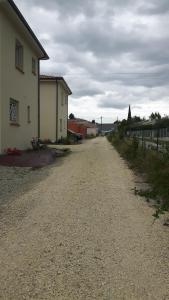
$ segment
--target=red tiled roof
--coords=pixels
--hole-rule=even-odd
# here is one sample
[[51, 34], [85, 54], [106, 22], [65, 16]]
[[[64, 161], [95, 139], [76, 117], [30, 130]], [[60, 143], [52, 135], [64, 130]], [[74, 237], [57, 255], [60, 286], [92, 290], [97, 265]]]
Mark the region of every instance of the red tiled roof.
[[88, 128], [96, 128], [96, 124], [90, 122], [86, 120], [78, 118], [74, 118], [76, 119], [69, 119], [68, 122], [74, 121], [76, 123], [80, 125], [82, 125]]

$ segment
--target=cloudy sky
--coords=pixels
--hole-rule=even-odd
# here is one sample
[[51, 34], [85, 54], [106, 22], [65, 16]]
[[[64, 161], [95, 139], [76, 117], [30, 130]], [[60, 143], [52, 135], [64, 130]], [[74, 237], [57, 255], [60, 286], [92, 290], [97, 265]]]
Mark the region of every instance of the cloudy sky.
[[41, 74], [63, 75], [74, 93], [69, 100], [69, 111], [82, 118], [99, 120], [100, 116], [103, 116], [103, 122], [112, 122], [118, 119], [126, 118], [129, 104], [131, 103], [132, 115], [149, 116], [152, 111], [159, 111], [162, 115], [169, 114], [169, 4], [169, 0], [63, 0], [14, 0], [17, 5], [41, 42], [50, 57], [49, 61], [41, 63]]

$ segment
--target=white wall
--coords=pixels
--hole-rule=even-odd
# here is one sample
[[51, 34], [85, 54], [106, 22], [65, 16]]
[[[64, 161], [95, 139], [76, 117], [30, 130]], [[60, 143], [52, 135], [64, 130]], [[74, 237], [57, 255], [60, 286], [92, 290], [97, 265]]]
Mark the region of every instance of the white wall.
[[97, 128], [87, 128], [87, 135], [92, 135], [96, 136], [97, 132]]
[[[38, 75], [32, 74], [32, 57], [35, 57], [37, 62], [37, 55], [28, 43], [28, 42], [20, 31], [20, 29], [16, 27], [14, 23], [11, 23], [10, 18], [4, 14], [0, 14], [0, 18], [2, 34], [2, 42], [0, 45], [0, 53], [2, 60], [1, 64], [2, 66], [1, 70], [2, 82], [2, 119], [2, 150], [8, 147], [16, 147], [20, 149], [25, 149], [30, 147], [30, 142], [31, 138], [38, 135]], [[24, 48], [24, 74], [19, 71], [15, 68], [15, 42], [17, 38], [22, 44]], [[10, 125], [9, 114], [9, 109], [10, 97], [18, 101], [19, 101], [19, 127]], [[30, 123], [27, 122], [27, 106], [30, 105], [31, 119]]]

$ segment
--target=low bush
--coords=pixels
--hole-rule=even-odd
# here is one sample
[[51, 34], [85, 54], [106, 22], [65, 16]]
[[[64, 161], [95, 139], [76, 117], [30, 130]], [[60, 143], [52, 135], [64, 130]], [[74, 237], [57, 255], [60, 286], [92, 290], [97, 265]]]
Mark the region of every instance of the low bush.
[[70, 137], [65, 137], [67, 138], [63, 138], [58, 141], [58, 144], [66, 145], [70, 145], [71, 144], [71, 140]]
[[87, 134], [86, 139], [92, 139], [96, 138], [96, 135], [92, 134]]

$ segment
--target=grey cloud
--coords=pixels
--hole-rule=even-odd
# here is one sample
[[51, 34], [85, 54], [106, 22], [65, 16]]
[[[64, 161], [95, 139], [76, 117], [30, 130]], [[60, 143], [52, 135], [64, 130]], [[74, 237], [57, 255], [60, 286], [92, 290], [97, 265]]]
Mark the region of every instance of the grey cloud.
[[107, 56], [112, 58], [118, 55], [118, 57], [124, 53], [130, 53], [138, 50], [139, 49], [145, 49], [145, 43], [144, 39], [137, 30], [129, 32], [123, 28], [116, 28], [112, 21], [108, 20], [99, 20], [96, 22], [92, 20], [87, 19], [78, 26], [71, 26], [71, 24], [67, 24], [61, 31], [56, 32], [54, 40], [64, 45], [76, 45], [76, 49], [79, 51], [87, 51], [90, 49], [96, 56], [103, 57]]
[[124, 102], [126, 101], [120, 102], [119, 99], [107, 99], [107, 96], [106, 99], [103, 98], [98, 105], [101, 108], [109, 108], [121, 110], [122, 109], [126, 109], [124, 108], [128, 107], [128, 103]]
[[90, 87], [92, 88], [87, 88], [87, 87], [83, 89], [74, 90], [74, 98], [77, 98], [85, 96], [93, 96], [91, 97], [98, 95], [102, 93], [100, 89], [94, 88]]
[[167, 0], [150, 0], [148, 1], [143, 1], [141, 5], [140, 4], [139, 12], [144, 14], [155, 15], [165, 14], [169, 12], [169, 1]]
[[[34, 6], [44, 8], [48, 10], [50, 10], [57, 9], [61, 14], [66, 15], [75, 15], [79, 13], [83, 13], [88, 15], [89, 16], [95, 15], [96, 11], [103, 10], [108, 13], [112, 13], [114, 9], [119, 8], [121, 9], [128, 6], [134, 2], [134, 0], [117, 0], [119, 1], [113, 0], [103, 0], [105, 1], [99, 0], [84, 0], [86, 1], [80, 0], [48, 0], [50, 1], [42, 0], [29, 0], [29, 6], [30, 8], [30, 4]], [[19, 0], [16, 2], [20, 2], [24, 0]]]
[[[73, 98], [79, 99], [79, 103], [86, 96], [97, 102], [99, 108], [125, 109], [129, 103], [138, 104], [149, 100], [154, 101], [159, 98], [166, 99], [169, 80], [169, 34], [168, 30], [169, 22], [169, 0], [141, 0], [137, 1], [133, 0], [88, 0], [84, 1], [80, 0], [30, 0], [29, 3], [25, 0], [16, 0], [17, 4], [21, 6], [26, 18], [28, 9], [30, 13], [30, 25], [34, 27], [40, 35], [41, 40], [50, 56], [51, 60], [47, 62], [43, 62], [41, 66], [42, 72], [55, 75], [64, 75], [74, 93]], [[43, 8], [49, 19], [43, 19], [44, 16], [39, 8]], [[114, 90], [119, 93], [111, 95]], [[140, 87], [146, 87], [142, 90]]]
[[[95, 14], [95, 0], [92, 1], [88, 0], [83, 1], [79, 0], [54, 0], [48, 0], [50, 1], [42, 0], [29, 0], [29, 8], [31, 3], [32, 6], [43, 8], [49, 11], [57, 10], [60, 16], [63, 17], [72, 16], [72, 17], [78, 14], [83, 13], [81, 14], [86, 14], [91, 16]], [[21, 0], [18, 0], [18, 2], [21, 2]]]
[[[55, 42], [58, 41], [63, 48], [72, 46], [71, 54], [69, 54], [68, 59], [76, 65], [80, 65], [85, 69], [93, 76], [98, 76], [98, 81], [100, 79], [104, 81], [111, 80], [116, 80], [129, 84], [137, 85], [137, 84], [150, 86], [159, 84], [160, 85], [165, 85], [168, 80], [167, 74], [163, 72], [159, 73], [156, 69], [160, 66], [164, 66], [169, 63], [169, 55], [168, 51], [169, 47], [169, 40], [167, 36], [150, 37], [146, 37], [146, 27], [144, 32], [134, 28], [131, 32], [121, 28], [111, 28], [107, 31], [107, 27], [110, 25], [108, 21], [101, 22], [96, 24], [89, 20], [89, 22], [83, 22], [79, 28], [67, 26], [54, 37]], [[132, 68], [128, 65], [123, 64], [123, 58], [129, 56], [128, 60], [139, 62], [140, 67]], [[111, 68], [111, 62], [114, 60], [119, 61], [120, 67], [115, 69]], [[87, 57], [88, 50], [92, 53], [95, 61], [91, 63]], [[135, 75], [131, 74], [125, 75], [116, 74], [120, 71], [123, 72], [136, 73]], [[146, 76], [138, 74], [137, 73], [152, 73], [150, 76]], [[105, 60], [105, 56], [107, 61], [101, 67], [101, 62]], [[151, 70], [153, 66], [155, 70]]]

